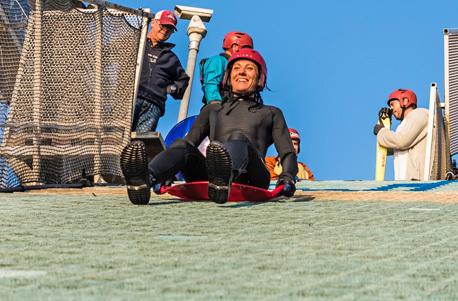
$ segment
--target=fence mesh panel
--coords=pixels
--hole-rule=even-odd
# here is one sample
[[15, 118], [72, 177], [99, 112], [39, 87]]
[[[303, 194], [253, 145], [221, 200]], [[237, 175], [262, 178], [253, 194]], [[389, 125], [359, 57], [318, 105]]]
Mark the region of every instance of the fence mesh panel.
[[[99, 6], [86, 8], [81, 2], [69, 0], [40, 0], [30, 4], [30, 11], [17, 26], [3, 18], [0, 42], [9, 45], [9, 54], [2, 53], [2, 59], [9, 62], [11, 66], [8, 73], [2, 73], [0, 84], [4, 97], [12, 104], [4, 130], [4, 139], [0, 149], [0, 154], [5, 157], [23, 184], [32, 183], [62, 184], [77, 181], [84, 175], [121, 176], [119, 157], [123, 147], [130, 140], [130, 124], [135, 85], [135, 77], [139, 45], [142, 38], [141, 31], [143, 19], [140, 12], [136, 14]], [[7, 0], [0, 0], [2, 11], [9, 11], [6, 7]], [[13, 27], [20, 27], [19, 34], [14, 35]]]

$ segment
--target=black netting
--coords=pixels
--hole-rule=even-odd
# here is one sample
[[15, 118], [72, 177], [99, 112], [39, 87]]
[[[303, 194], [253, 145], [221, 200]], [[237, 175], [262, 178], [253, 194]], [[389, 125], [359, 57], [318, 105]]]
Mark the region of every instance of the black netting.
[[[121, 176], [118, 156], [130, 137], [130, 123], [134, 93], [136, 66], [141, 35], [142, 18], [138, 15], [107, 9], [83, 8], [80, 2], [68, 0], [49, 0], [34, 3], [30, 12], [24, 14], [21, 25], [19, 46], [10, 50], [8, 59], [11, 71], [0, 80], [0, 87], [6, 101], [11, 101], [10, 112], [4, 128], [4, 142], [0, 149], [0, 154], [6, 159], [23, 184], [32, 183], [58, 184], [78, 181], [83, 175]], [[0, 42], [15, 46], [10, 30], [0, 34]], [[2, 7], [11, 1], [0, 0]], [[38, 13], [41, 4], [43, 13]]]

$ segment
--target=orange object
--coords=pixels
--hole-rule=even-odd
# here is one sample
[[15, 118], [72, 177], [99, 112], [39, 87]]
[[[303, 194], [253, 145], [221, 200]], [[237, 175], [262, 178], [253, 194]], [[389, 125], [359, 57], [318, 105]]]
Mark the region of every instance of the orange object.
[[[266, 157], [265, 160], [265, 164], [270, 174], [271, 180], [277, 180], [279, 176], [282, 172], [282, 168], [278, 157]], [[315, 180], [314, 176], [310, 169], [303, 163], [302, 162], [298, 162], [298, 170], [297, 177], [298, 179], [311, 180], [311, 181]]]

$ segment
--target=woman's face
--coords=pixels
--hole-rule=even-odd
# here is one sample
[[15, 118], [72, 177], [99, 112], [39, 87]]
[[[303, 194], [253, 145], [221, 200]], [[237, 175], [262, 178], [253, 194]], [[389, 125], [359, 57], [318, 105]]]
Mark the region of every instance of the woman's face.
[[254, 91], [256, 89], [258, 77], [258, 69], [257, 65], [253, 62], [249, 60], [243, 59], [238, 60], [232, 65], [230, 82], [231, 81], [232, 92], [240, 94]]

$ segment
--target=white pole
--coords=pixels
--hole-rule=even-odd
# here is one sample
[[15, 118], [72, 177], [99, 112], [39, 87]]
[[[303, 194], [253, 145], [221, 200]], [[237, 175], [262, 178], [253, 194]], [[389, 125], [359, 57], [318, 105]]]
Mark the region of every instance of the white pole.
[[95, 134], [95, 139], [94, 143], [97, 150], [94, 156], [94, 183], [106, 183], [101, 175], [101, 166], [102, 162], [101, 158], [103, 134], [102, 126], [102, 112], [101, 108], [102, 98], [102, 76], [103, 68], [102, 64], [103, 42], [103, 8], [98, 5], [95, 17], [95, 43], [94, 56], [95, 70], [94, 105], [94, 112]]
[[438, 96], [437, 85], [436, 83], [432, 83], [430, 88], [429, 109], [428, 123], [427, 132], [427, 139], [426, 146], [425, 163], [424, 168], [423, 181], [426, 181], [430, 180], [432, 163], [432, 156], [434, 155], [433, 146], [434, 125], [434, 121], [436, 114], [436, 109]]
[[201, 40], [204, 38], [207, 32], [206, 28], [200, 17], [196, 15], [194, 15], [191, 20], [188, 27], [189, 47], [188, 59], [187, 63], [186, 72], [190, 78], [189, 84], [181, 101], [179, 113], [178, 118], [178, 123], [186, 118], [188, 113], [189, 101], [191, 93], [194, 74], [195, 66]]
[[135, 106], [138, 93], [139, 86], [142, 68], [146, 42], [149, 23], [148, 19], [145, 15], [150, 15], [150, 9], [144, 9], [145, 16], [143, 14], [142, 20], [141, 35], [139, 45], [137, 60], [136, 72], [135, 76], [134, 93], [132, 103], [131, 120], [129, 126], [129, 133], [130, 131], [130, 127], [132, 123], [135, 110]]
[[42, 29], [43, 7], [43, 0], [40, 0], [35, 2], [34, 21], [35, 30], [34, 33], [35, 40], [34, 41], [34, 65], [33, 88], [33, 111], [32, 115], [33, 123], [33, 145], [35, 148], [32, 158], [33, 182], [38, 183], [41, 178], [41, 151], [40, 144], [41, 128], [40, 119], [42, 99], [42, 47]]

